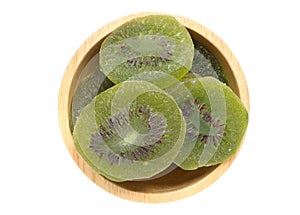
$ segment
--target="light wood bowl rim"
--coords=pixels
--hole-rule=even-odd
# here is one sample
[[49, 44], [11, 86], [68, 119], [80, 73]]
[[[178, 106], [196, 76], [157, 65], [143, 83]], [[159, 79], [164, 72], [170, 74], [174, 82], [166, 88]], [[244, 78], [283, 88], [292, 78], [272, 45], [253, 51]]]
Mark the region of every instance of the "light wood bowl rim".
[[[134, 18], [154, 14], [163, 14], [165, 13], [149, 12], [143, 12], [129, 15], [115, 20], [104, 26], [91, 35], [80, 47], [76, 52], [70, 61], [65, 71], [61, 84], [58, 101], [59, 123], [64, 142], [70, 154], [75, 162], [85, 175], [89, 177], [92, 181], [105, 190], [119, 197], [139, 202], [154, 203], [168, 202], [181, 199], [199, 192], [207, 187], [217, 180], [230, 166], [237, 156], [238, 152], [230, 159], [212, 169], [210, 173], [200, 180], [179, 189], [166, 191], [167, 192], [140, 192], [129, 190], [110, 181], [98, 174], [85, 162], [76, 150], [73, 141], [73, 139], [69, 125], [69, 112], [71, 103], [71, 99], [76, 79], [79, 75], [77, 71], [78, 67], [82, 64], [87, 54], [93, 46], [102, 39], [106, 37], [109, 33], [122, 24]], [[195, 32], [205, 38], [212, 47], [212, 52], [217, 49], [216, 55], [221, 55], [228, 67], [232, 73], [234, 81], [228, 84], [233, 86], [234, 90], [239, 96], [249, 113], [250, 110], [249, 95], [246, 80], [242, 70], [236, 58], [226, 44], [215, 34], [204, 26], [188, 18], [172, 14], [166, 14], [173, 16], [186, 27], [190, 30]]]

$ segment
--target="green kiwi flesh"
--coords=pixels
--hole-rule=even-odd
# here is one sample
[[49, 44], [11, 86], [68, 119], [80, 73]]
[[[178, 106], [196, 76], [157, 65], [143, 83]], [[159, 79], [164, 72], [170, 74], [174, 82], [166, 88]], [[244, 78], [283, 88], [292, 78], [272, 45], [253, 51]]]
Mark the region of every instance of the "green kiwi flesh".
[[185, 121], [179, 108], [174, 99], [165, 92], [151, 83], [143, 81], [126, 81], [112, 87], [96, 96], [89, 105], [84, 108], [77, 120], [73, 133], [75, 146], [80, 154], [93, 169], [104, 176], [113, 181], [121, 181], [147, 179], [161, 172], [170, 166], [179, 152], [184, 140], [186, 128]]
[[[100, 62], [101, 70], [110, 80], [116, 84], [134, 77], [140, 73], [148, 73], [147, 77], [154, 71], [164, 72], [166, 77], [156, 84], [161, 88], [165, 88], [175, 83], [168, 81], [167, 77], [172, 76], [178, 79], [182, 78], [191, 68], [194, 54], [194, 47], [193, 42], [189, 33], [185, 27], [177, 21], [174, 17], [165, 15], [150, 15], [144, 17], [132, 19], [113, 31], [103, 42], [100, 49]], [[146, 76], [138, 76], [137, 79], [141, 79]]]
[[[175, 99], [181, 109], [185, 119], [187, 129], [185, 139], [183, 146], [175, 160], [175, 163], [184, 170], [193, 170], [205, 166], [212, 166], [223, 162], [235, 154], [239, 147], [247, 127], [248, 121], [248, 113], [241, 101], [231, 89], [223, 83], [212, 77], [200, 77], [189, 74], [179, 83], [167, 89], [167, 90]], [[190, 94], [185, 94], [187, 88]]]

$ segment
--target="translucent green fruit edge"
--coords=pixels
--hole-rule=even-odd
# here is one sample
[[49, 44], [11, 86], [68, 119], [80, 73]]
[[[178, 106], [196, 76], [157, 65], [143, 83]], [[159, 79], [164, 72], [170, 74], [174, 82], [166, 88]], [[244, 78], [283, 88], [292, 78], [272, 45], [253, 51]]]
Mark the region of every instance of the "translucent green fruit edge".
[[[206, 110], [211, 114], [207, 118], [211, 117], [212, 122], [209, 133], [213, 133], [213, 123], [223, 129], [225, 134], [219, 142], [211, 136], [207, 135], [207, 138], [201, 137], [197, 139], [188, 136], [188, 131], [186, 133], [185, 141], [181, 150], [175, 160], [175, 163], [184, 170], [193, 170], [205, 166], [212, 166], [223, 162], [233, 156], [238, 149], [240, 145], [248, 124], [248, 114], [246, 109], [236, 94], [227, 86], [218, 80], [212, 77], [199, 77], [189, 73], [186, 77], [181, 80], [182, 82], [175, 85], [166, 90], [173, 96], [180, 107], [188, 101], [200, 101], [201, 105], [197, 107], [206, 107]], [[201, 128], [201, 122], [199, 131], [205, 130], [205, 121], [201, 120], [203, 125]], [[188, 121], [187, 123], [187, 129], [189, 131]], [[187, 91], [191, 94], [183, 93]]]
[[79, 82], [72, 99], [71, 112], [71, 116], [72, 116], [70, 124], [71, 130], [72, 132], [73, 130], [75, 125], [78, 117], [80, 114], [83, 108], [90, 103], [95, 96], [109, 88], [113, 86], [114, 84], [108, 79], [106, 77], [99, 69], [99, 67], [96, 67], [92, 73], [91, 73], [85, 77]]
[[[165, 15], [149, 15], [149, 16], [132, 19], [116, 29], [104, 40], [101, 46], [99, 58], [101, 69], [107, 76], [110, 80], [116, 84], [129, 79], [142, 80], [145, 78], [161, 88], [165, 88], [175, 83], [168, 78], [170, 76], [180, 79], [191, 69], [194, 55], [194, 45], [191, 36], [185, 27], [177, 21], [174, 17]], [[148, 77], [151, 73], [156, 71], [164, 73], [164, 77], [157, 79]], [[143, 72], [145, 75], [138, 75]]]
[[[73, 134], [75, 146], [78, 151], [86, 162], [98, 173], [113, 181], [123, 181], [143, 179], [147, 179], [152, 177], [166, 169], [172, 164], [180, 149], [184, 141], [186, 126], [181, 111], [172, 97], [151, 83], [143, 81], [126, 81], [112, 87], [96, 96], [89, 105], [84, 108], [77, 120]], [[147, 152], [143, 151], [136, 156], [141, 158], [139, 160], [129, 159], [116, 159], [116, 156], [109, 158], [109, 153], [99, 156], [91, 147], [91, 137], [100, 130], [99, 128], [107, 126], [107, 122], [115, 120], [117, 118], [108, 118], [120, 113], [127, 107], [134, 109], [135, 103], [139, 107], [144, 104], [148, 105], [153, 114], [159, 113], [163, 114], [166, 125], [165, 131], [158, 144], [151, 148], [151, 153], [147, 158], [140, 155]], [[120, 137], [115, 133], [109, 140], [99, 142], [98, 150], [112, 152], [113, 147], [119, 149], [118, 143], [123, 143], [126, 138], [127, 144], [134, 140], [132, 133], [128, 132], [122, 133], [129, 136], [124, 137]], [[142, 126], [133, 124], [142, 124], [140, 118], [134, 116], [128, 120], [133, 122], [131, 127], [137, 130]], [[136, 98], [133, 101], [130, 97]], [[143, 112], [138, 108], [138, 112]], [[122, 132], [120, 127], [117, 128]], [[122, 119], [121, 116], [118, 120]]]

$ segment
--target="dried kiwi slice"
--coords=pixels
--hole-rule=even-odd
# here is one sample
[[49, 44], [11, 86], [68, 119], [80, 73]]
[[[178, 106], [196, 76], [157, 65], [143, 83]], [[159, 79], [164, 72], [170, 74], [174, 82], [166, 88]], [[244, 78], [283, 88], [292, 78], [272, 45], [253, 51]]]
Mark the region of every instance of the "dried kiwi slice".
[[108, 79], [106, 77], [99, 69], [99, 67], [96, 67], [93, 72], [88, 75], [81, 80], [80, 81], [77, 87], [73, 96], [72, 103], [72, 107], [71, 114], [72, 112], [71, 130], [73, 131], [76, 121], [82, 110], [86, 105], [90, 103], [95, 96], [109, 88], [113, 86], [114, 84]]
[[[222, 162], [230, 158], [237, 150], [243, 138], [248, 122], [248, 115], [247, 111], [236, 94], [227, 86], [213, 77], [194, 78], [189, 74], [187, 77], [182, 79], [182, 83], [178, 83], [167, 90], [175, 99], [181, 109], [186, 121], [186, 126], [187, 130], [184, 144], [180, 152], [174, 162], [184, 170], [192, 170], [204, 166], [211, 166]], [[181, 93], [188, 89], [191, 94]]]
[[141, 79], [146, 76], [148, 80], [154, 70], [165, 73], [167, 77], [160, 77], [160, 79], [151, 79], [159, 81], [155, 84], [162, 88], [172, 85], [173, 83], [168, 80], [168, 76], [172, 76], [178, 79], [182, 78], [191, 68], [194, 54], [193, 42], [189, 33], [186, 28], [177, 21], [174, 17], [165, 15], [150, 15], [144, 17], [132, 19], [113, 31], [103, 42], [100, 49], [100, 61], [101, 69], [113, 83], [119, 83], [135, 76], [140, 73], [150, 73], [144, 76], [140, 76], [136, 79]]
[[194, 51], [194, 55], [192, 67], [189, 72], [191, 72], [202, 77], [209, 76], [215, 77], [216, 78], [222, 82], [226, 84], [227, 84], [227, 80], [223, 71], [223, 68], [215, 56], [211, 53], [202, 45], [198, 42], [194, 40], [194, 47], [195, 45]]
[[121, 181], [143, 179], [149, 178], [161, 172], [171, 165], [178, 153], [184, 141], [186, 126], [181, 111], [172, 97], [151, 83], [143, 81], [125, 81], [101, 93], [88, 105], [83, 109], [78, 119], [74, 129], [74, 139], [75, 145], [81, 155], [97, 172], [114, 181]]

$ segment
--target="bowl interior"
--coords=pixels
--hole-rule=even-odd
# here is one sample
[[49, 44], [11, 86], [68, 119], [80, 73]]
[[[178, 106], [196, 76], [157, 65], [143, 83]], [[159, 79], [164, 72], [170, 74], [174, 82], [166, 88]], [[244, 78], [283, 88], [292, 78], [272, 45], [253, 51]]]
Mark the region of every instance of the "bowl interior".
[[[179, 168], [175, 168], [174, 170], [167, 174], [162, 177], [151, 180], [143, 181], [137, 181], [121, 182], [115, 183], [119, 186], [123, 187], [124, 189], [141, 192], [159, 192], [163, 193], [167, 191], [177, 190], [195, 183], [204, 178], [215, 169], [218, 165], [215, 166], [199, 168], [198, 170], [190, 171], [184, 171]], [[236, 80], [227, 62], [224, 58], [222, 54], [207, 40], [199, 34], [189, 29], [188, 29], [193, 39], [201, 44], [208, 50], [218, 59], [224, 70], [225, 75], [229, 83], [228, 84], [233, 90], [239, 96], [239, 91], [237, 85]], [[91, 70], [88, 68], [95, 68], [98, 64], [98, 53], [101, 45], [104, 38], [93, 47], [90, 50], [80, 64], [75, 74], [71, 87], [73, 90], [70, 92], [72, 96], [73, 94], [79, 79], [81, 75], [84, 76]], [[68, 98], [73, 98], [71, 96]], [[69, 115], [70, 119], [72, 117]], [[68, 111], [71, 113], [71, 110]]]

